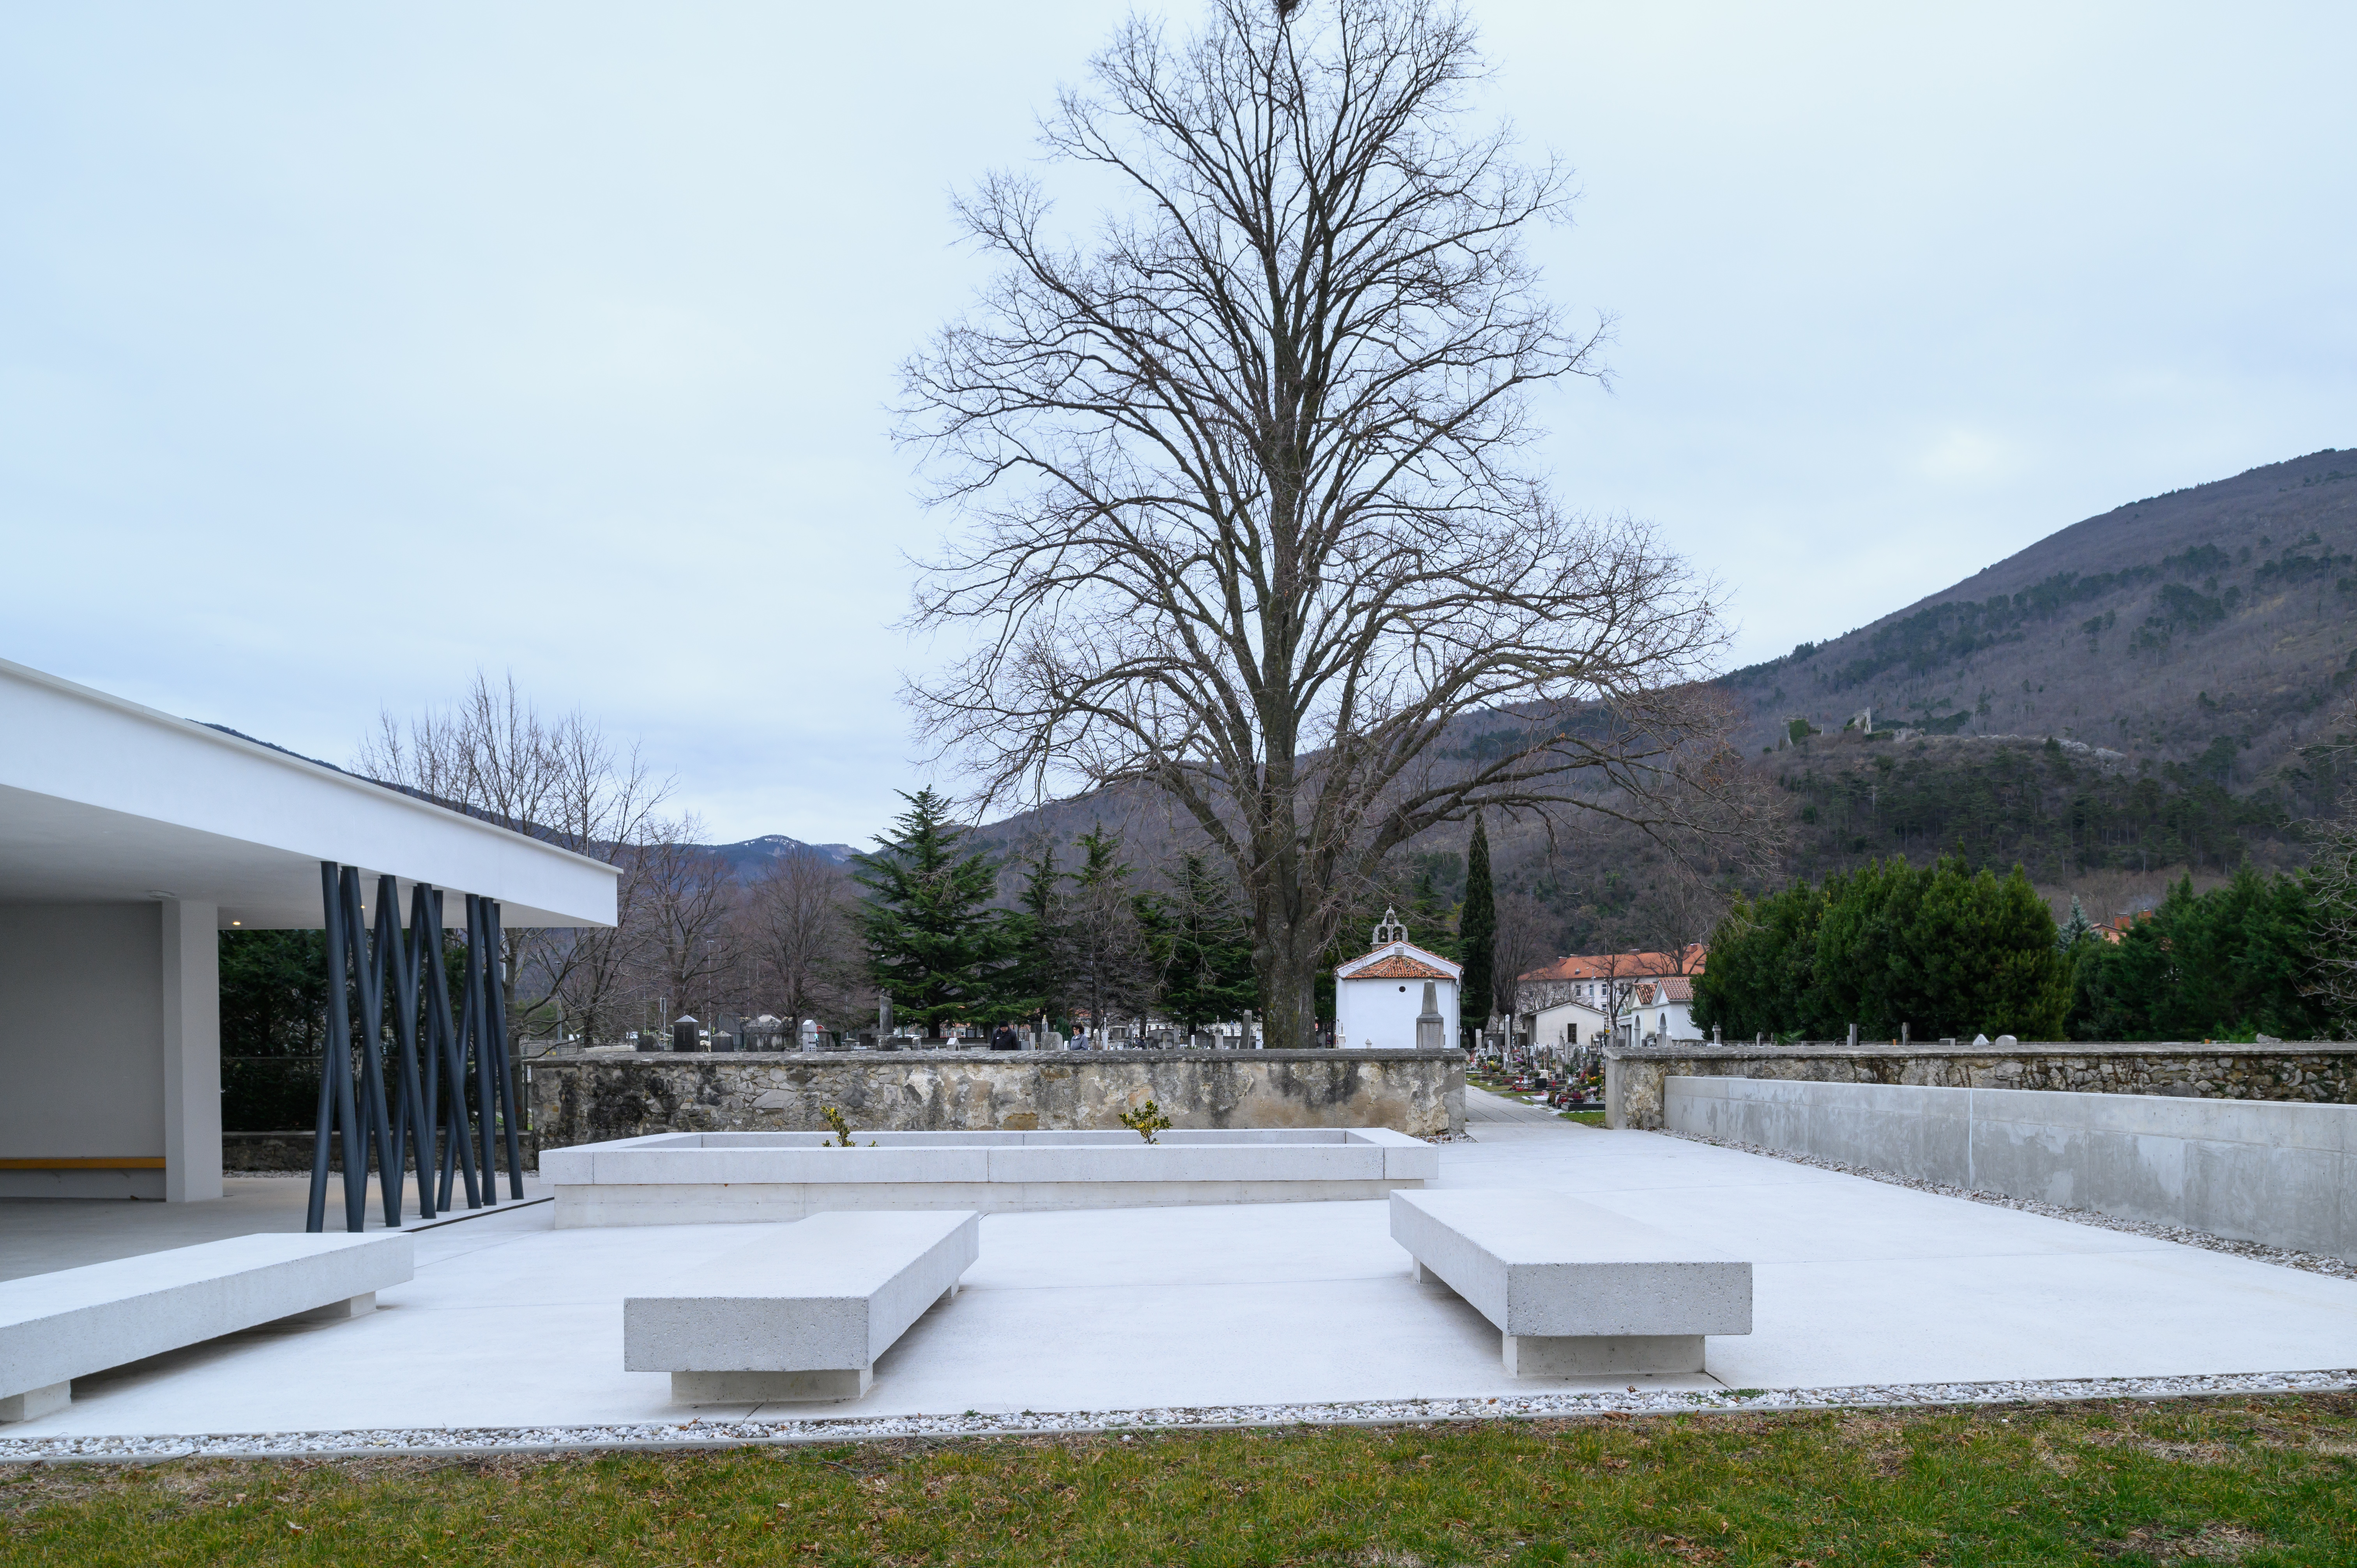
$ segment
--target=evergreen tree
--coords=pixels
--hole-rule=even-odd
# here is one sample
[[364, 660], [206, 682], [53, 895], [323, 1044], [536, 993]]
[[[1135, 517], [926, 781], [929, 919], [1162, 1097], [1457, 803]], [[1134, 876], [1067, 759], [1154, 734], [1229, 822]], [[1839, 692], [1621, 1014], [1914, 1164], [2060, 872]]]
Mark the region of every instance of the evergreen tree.
[[1819, 890], [1802, 883], [1755, 906], [1740, 900], [1713, 935], [1708, 965], [1696, 981], [1696, 1021], [1735, 1036], [1792, 1032], [1816, 1038], [1840, 1038], [1854, 1023], [1867, 1038], [1894, 1038], [1907, 1026], [1920, 1037], [2009, 1033], [2027, 1038], [2060, 1038], [2070, 1000], [2070, 970], [2055, 945], [2053, 919], [2019, 867], [2003, 880], [1954, 856], [1921, 869], [1894, 857], [1826, 878]]
[[1064, 879], [1071, 885], [1065, 920], [1071, 1004], [1087, 1010], [1092, 1027], [1103, 1029], [1115, 1017], [1140, 1017], [1150, 994], [1150, 962], [1130, 886], [1135, 869], [1119, 858], [1123, 841], [1097, 825], [1077, 841], [1084, 857], [1082, 865]]
[[1204, 855], [1189, 853], [1181, 856], [1172, 894], [1146, 896], [1138, 899], [1138, 914], [1159, 981], [1161, 1011], [1189, 1033], [1207, 1024], [1240, 1019], [1246, 1010], [1259, 1007], [1249, 923], [1227, 885], [1213, 872]]
[[1753, 903], [1739, 894], [1710, 938], [1707, 965], [1694, 980], [1695, 1022], [1703, 1028], [1719, 1027], [1729, 1040], [1762, 1034], [1770, 1038], [1807, 1032], [1813, 1021], [1805, 1010], [1815, 989], [1817, 931], [1826, 906], [1822, 893], [1804, 881]]
[[1012, 955], [1002, 988], [1000, 1009], [1008, 1017], [1035, 1018], [1045, 1014], [1062, 1018], [1068, 984], [1070, 935], [1066, 924], [1055, 845], [1045, 842], [1026, 864], [1017, 910], [1006, 920]]
[[909, 809], [895, 820], [895, 833], [877, 840], [878, 851], [856, 856], [855, 880], [869, 891], [859, 906], [859, 918], [872, 976], [903, 1018], [921, 1022], [931, 1034], [947, 1026], [987, 1022], [995, 1013], [1011, 953], [1007, 921], [987, 907], [997, 887], [995, 870], [983, 854], [960, 854], [963, 834], [952, 820], [948, 800], [929, 788], [903, 796]]
[[2093, 939], [2094, 927], [2085, 913], [2079, 897], [2074, 894], [2072, 899], [2069, 919], [2057, 927], [2057, 949], [2067, 955], [2074, 951], [2081, 942]]
[[1488, 837], [1481, 814], [1475, 814], [1467, 853], [1465, 895], [1458, 919], [1459, 962], [1464, 966], [1460, 992], [1461, 1026], [1468, 1029], [1482, 1028], [1497, 1008], [1494, 950], [1496, 924]]
[[2157, 909], [2129, 924], [2118, 941], [2094, 940], [2084, 944], [2072, 961], [2071, 1036], [2088, 1040], [2248, 1039], [2262, 1032], [2281, 1038], [2320, 1038], [2331, 1026], [2325, 998], [2314, 983], [2319, 925], [2309, 882], [2294, 876], [2264, 877], [2245, 866], [2229, 884], [2200, 896], [2193, 892], [2190, 876], [2171, 887]]

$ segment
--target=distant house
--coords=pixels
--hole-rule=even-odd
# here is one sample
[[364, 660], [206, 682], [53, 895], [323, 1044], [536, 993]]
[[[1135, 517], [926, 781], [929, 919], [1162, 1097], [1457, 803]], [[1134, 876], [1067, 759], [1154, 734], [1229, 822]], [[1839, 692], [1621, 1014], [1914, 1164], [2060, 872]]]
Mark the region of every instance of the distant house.
[[1417, 1046], [1416, 1023], [1423, 1011], [1423, 987], [1428, 981], [1434, 987], [1445, 1045], [1458, 1045], [1458, 993], [1462, 967], [1410, 943], [1394, 911], [1389, 908], [1372, 933], [1373, 950], [1336, 967], [1336, 1047], [1356, 1048], [1409, 1049]]
[[1631, 987], [1618, 1025], [1621, 1043], [1640, 1043], [1651, 1037], [1665, 1042], [1700, 1039], [1701, 1033], [1693, 1023], [1693, 985], [1690, 977], [1673, 976], [1638, 983]]
[[1569, 956], [1517, 977], [1516, 1012], [1527, 1015], [1566, 1002], [1579, 1002], [1610, 1015], [1635, 983], [1699, 973], [1704, 970], [1708, 949], [1695, 943], [1675, 953], [1644, 951]]
[[1565, 1001], [1521, 1016], [1518, 1026], [1534, 1048], [1561, 1050], [1603, 1043], [1609, 1035], [1611, 1019], [1605, 1012], [1582, 1001]]

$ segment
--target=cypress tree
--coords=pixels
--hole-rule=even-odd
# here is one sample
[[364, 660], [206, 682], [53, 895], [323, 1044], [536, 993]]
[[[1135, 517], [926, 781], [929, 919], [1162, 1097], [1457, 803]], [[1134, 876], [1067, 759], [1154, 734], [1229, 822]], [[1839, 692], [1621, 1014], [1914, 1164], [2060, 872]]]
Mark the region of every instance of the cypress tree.
[[921, 1022], [931, 1033], [949, 1025], [988, 1022], [1011, 954], [1006, 918], [987, 907], [996, 889], [996, 871], [983, 854], [960, 854], [963, 833], [951, 819], [949, 801], [928, 788], [902, 796], [910, 808], [895, 820], [895, 834], [878, 838], [877, 853], [858, 854], [854, 879], [868, 890], [858, 913], [872, 976], [901, 1016]]
[[1465, 896], [1458, 920], [1458, 944], [1463, 974], [1460, 991], [1460, 1026], [1469, 1029], [1483, 1028], [1496, 1006], [1496, 978], [1494, 972], [1495, 914], [1489, 843], [1482, 817], [1476, 812], [1467, 853]]

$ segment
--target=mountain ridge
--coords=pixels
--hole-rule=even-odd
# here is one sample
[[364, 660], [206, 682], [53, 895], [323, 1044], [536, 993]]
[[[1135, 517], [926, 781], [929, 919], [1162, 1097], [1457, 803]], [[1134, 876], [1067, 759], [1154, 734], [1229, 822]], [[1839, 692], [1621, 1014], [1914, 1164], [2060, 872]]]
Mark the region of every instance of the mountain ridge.
[[1717, 678], [1749, 710], [1737, 736], [1749, 752], [1780, 744], [1796, 721], [1835, 731], [1872, 709], [1874, 728], [1914, 727], [1936, 734], [2007, 732], [2081, 741], [2154, 763], [2207, 761], [2229, 786], [2248, 787], [2293, 761], [2357, 674], [2357, 452], [2330, 448], [2140, 500], [2066, 526], [1978, 572], [1852, 630]]

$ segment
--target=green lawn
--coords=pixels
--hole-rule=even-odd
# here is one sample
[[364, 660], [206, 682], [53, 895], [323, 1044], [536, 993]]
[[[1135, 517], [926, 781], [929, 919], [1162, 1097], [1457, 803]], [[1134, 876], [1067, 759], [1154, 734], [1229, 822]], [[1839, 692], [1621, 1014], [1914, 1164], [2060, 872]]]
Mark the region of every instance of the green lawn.
[[2357, 1563], [2357, 1395], [1928, 1412], [1668, 1417], [1052, 1439], [966, 1440], [556, 1459], [177, 1462], [140, 1467], [13, 1467], [0, 1474], [0, 1561], [11, 1563], [461, 1565], [764, 1563], [1344, 1563], [1373, 1568], [1466, 1563], [1807, 1564]]
[[1585, 1126], [1601, 1128], [1607, 1125], [1607, 1113], [1599, 1110], [1570, 1110], [1560, 1112], [1563, 1118]]

